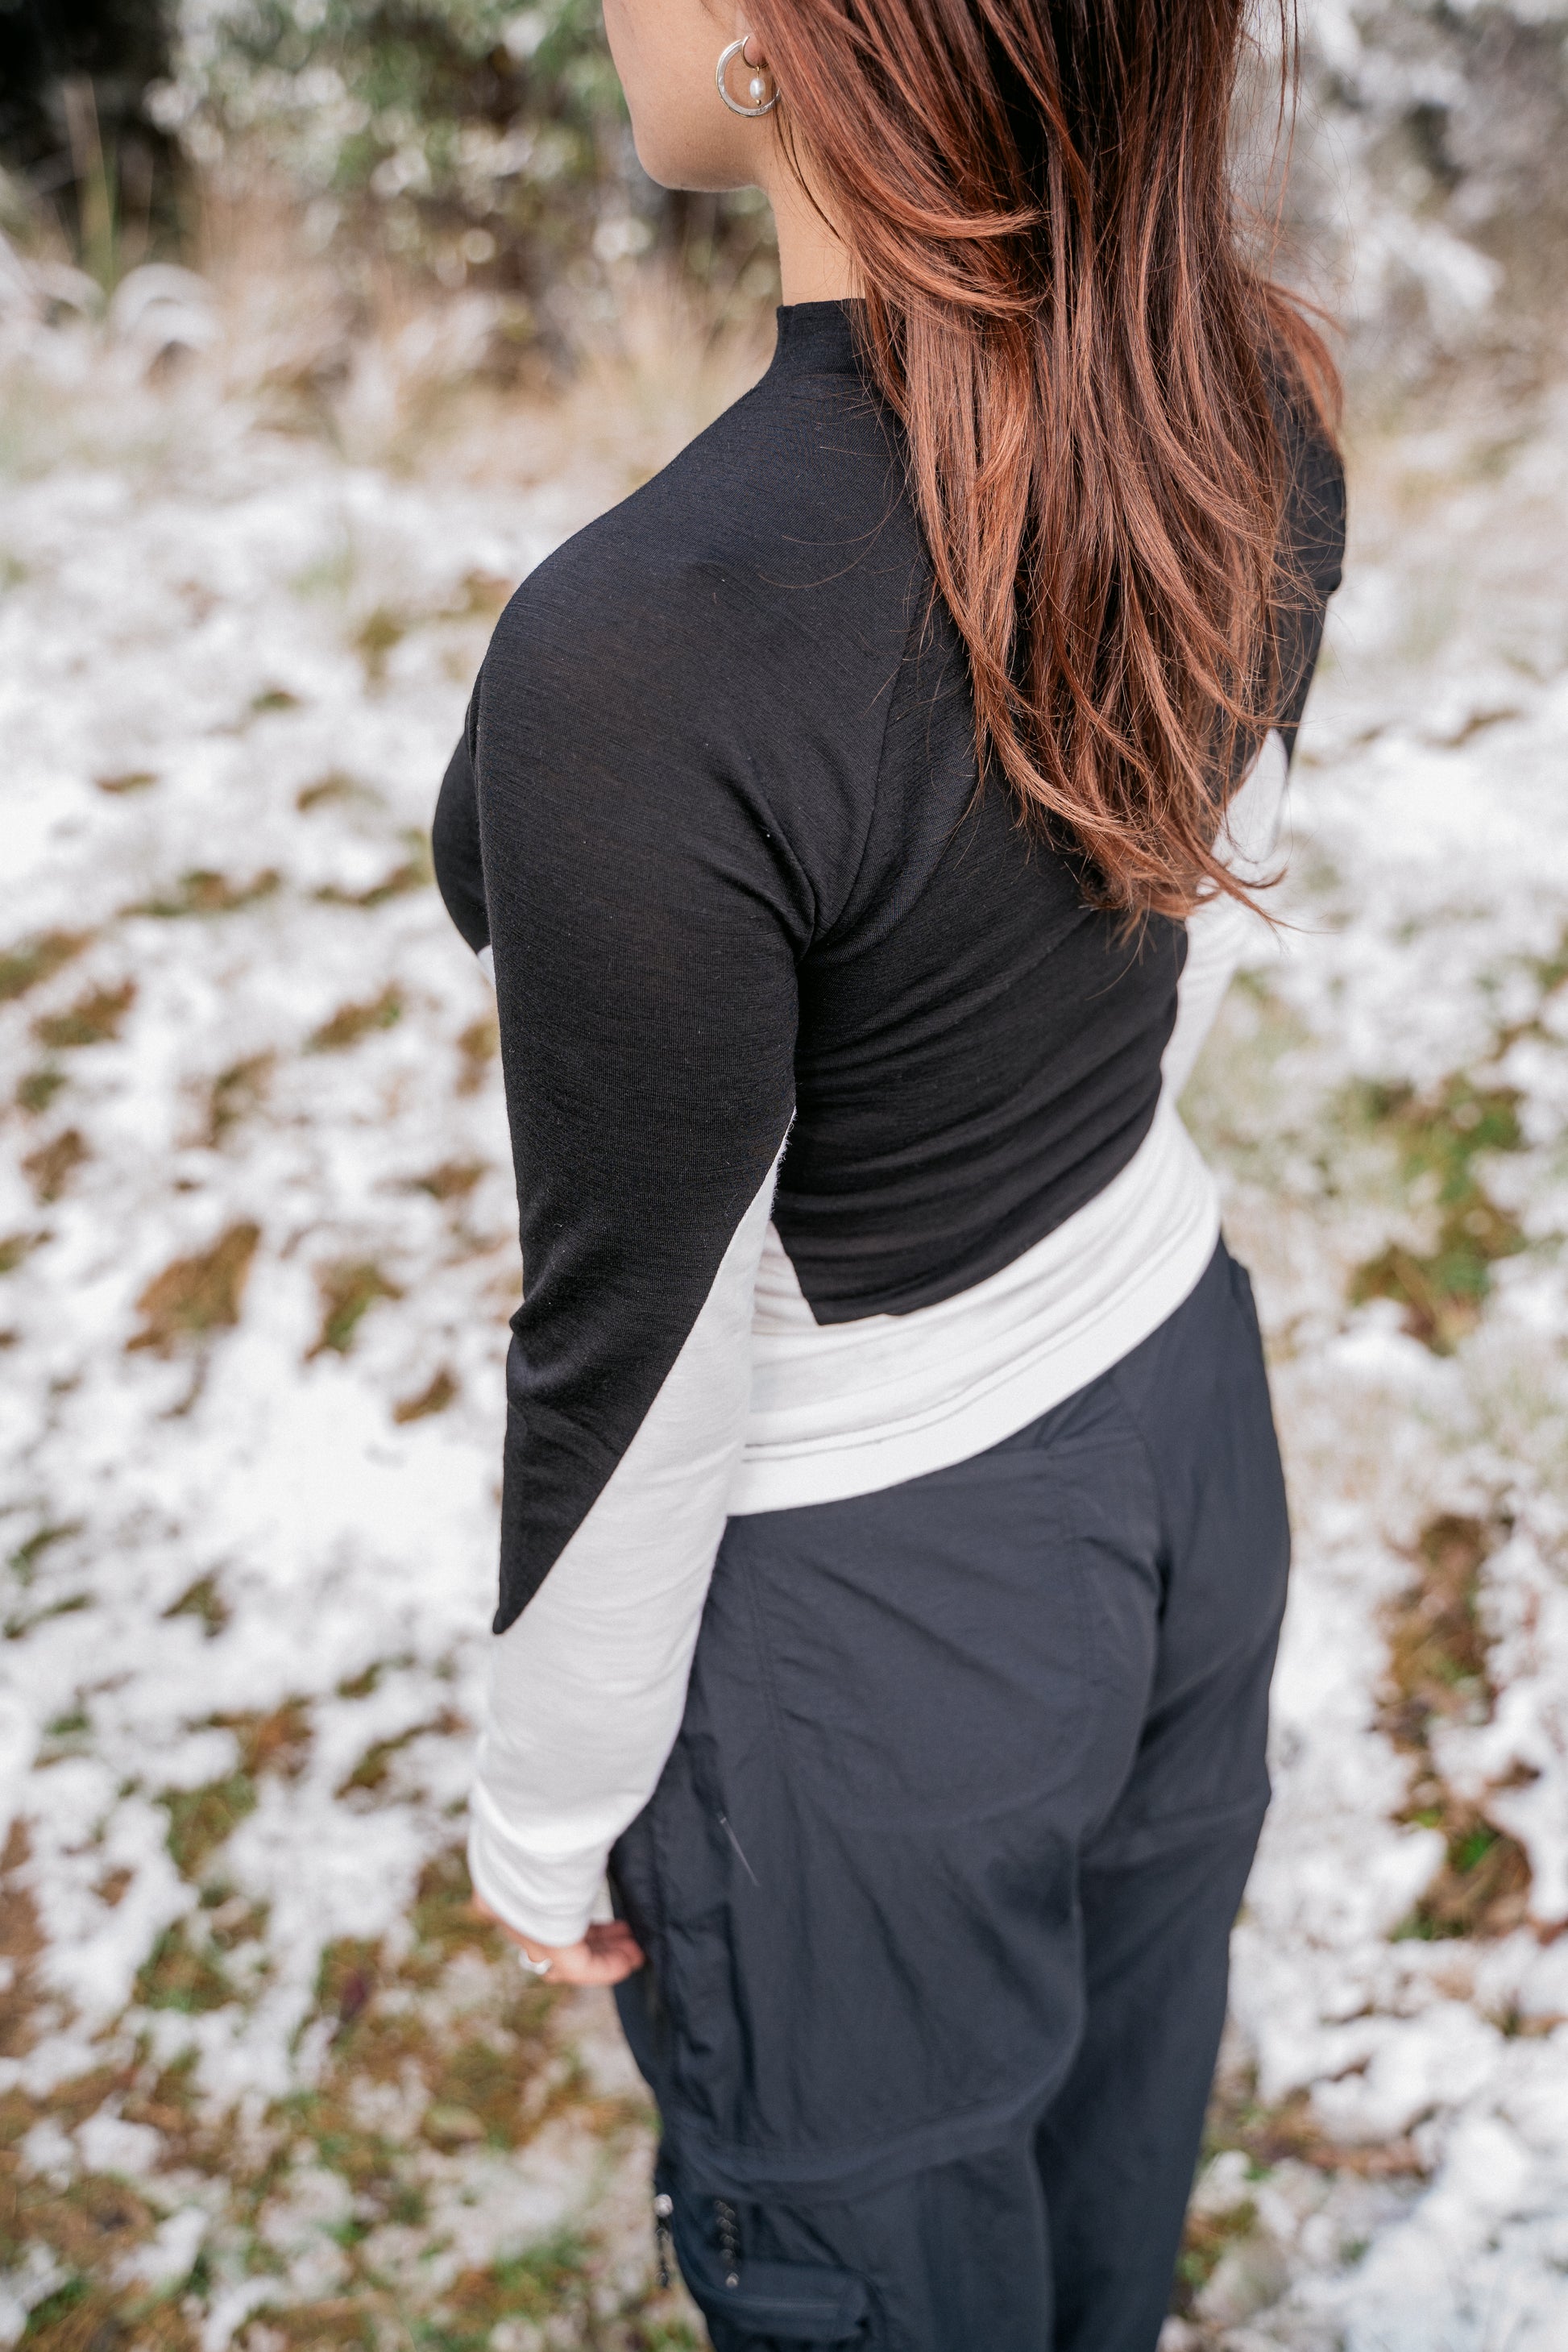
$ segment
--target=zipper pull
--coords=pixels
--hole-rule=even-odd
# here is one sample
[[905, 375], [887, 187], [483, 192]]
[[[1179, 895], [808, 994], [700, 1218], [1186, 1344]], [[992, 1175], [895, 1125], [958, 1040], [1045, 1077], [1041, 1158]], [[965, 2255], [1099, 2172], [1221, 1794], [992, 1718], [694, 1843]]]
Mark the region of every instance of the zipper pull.
[[741, 2255], [738, 2217], [734, 2207], [725, 2200], [715, 2199], [714, 2210], [721, 2252], [725, 2267], [724, 2285], [731, 2290], [738, 2289], [740, 2283], [739, 2273]]
[[669, 2256], [671, 2248], [670, 2218], [673, 2212], [673, 2200], [667, 2192], [658, 2192], [653, 2199], [655, 2255], [658, 2286], [668, 2290], [673, 2283]]

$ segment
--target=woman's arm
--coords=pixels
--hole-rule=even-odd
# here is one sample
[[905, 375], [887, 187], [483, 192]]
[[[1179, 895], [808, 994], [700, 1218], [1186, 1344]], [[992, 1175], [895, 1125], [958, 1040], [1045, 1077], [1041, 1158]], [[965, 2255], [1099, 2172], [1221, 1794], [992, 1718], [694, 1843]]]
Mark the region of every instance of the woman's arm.
[[809, 936], [812, 910], [750, 767], [718, 751], [705, 710], [671, 696], [667, 660], [689, 597], [663, 601], [598, 575], [568, 596], [531, 590], [488, 655], [463, 761], [448, 772], [456, 897], [478, 834], [520, 1208], [525, 1289], [509, 1354], [500, 1604], [472, 1816], [469, 1864], [479, 1899], [512, 1930], [546, 1948], [575, 1947], [584, 1936], [610, 1846], [649, 1797], [679, 1728], [691, 1655], [743, 1436], [749, 1396], [752, 1294], [793, 1100], [796, 959]]

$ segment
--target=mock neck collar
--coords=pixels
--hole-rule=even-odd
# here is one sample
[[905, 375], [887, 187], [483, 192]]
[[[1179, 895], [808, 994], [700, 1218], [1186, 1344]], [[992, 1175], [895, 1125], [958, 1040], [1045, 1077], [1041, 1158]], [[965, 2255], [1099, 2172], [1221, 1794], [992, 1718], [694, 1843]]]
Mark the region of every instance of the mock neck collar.
[[782, 304], [776, 308], [777, 339], [773, 368], [792, 373], [799, 371], [858, 373], [852, 319], [859, 305], [847, 299]]

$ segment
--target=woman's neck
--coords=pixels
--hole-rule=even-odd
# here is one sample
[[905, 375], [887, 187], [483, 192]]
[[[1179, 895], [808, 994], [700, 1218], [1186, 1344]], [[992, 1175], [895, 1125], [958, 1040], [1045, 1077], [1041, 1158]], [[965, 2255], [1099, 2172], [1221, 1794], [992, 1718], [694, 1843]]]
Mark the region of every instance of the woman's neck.
[[780, 265], [782, 298], [786, 304], [851, 298], [860, 290], [847, 248], [795, 175], [775, 141], [770, 169], [763, 184], [774, 215]]

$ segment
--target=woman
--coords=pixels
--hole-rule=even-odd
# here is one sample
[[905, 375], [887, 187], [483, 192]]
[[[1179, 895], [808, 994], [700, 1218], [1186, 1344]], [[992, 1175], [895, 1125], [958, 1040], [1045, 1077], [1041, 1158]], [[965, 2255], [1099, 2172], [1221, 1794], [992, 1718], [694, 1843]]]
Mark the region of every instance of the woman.
[[[855, 2343], [887, 2352], [1151, 2352], [1161, 2327], [1224, 2010], [1227, 1942], [1267, 1800], [1264, 1726], [1289, 1548], [1283, 1493], [1251, 1293], [1219, 1237], [1214, 1186], [1173, 1111], [1267, 864], [1343, 530], [1321, 346], [1237, 250], [1225, 163], [1242, 0], [757, 0], [732, 24], [700, 0], [605, 0], [641, 160], [666, 185], [764, 188], [776, 213], [784, 301], [768, 374], [662, 474], [533, 572], [497, 628], [438, 808], [437, 871], [458, 928], [494, 961], [526, 1279], [509, 1360], [500, 1606], [469, 1853], [478, 1896], [551, 1981], [610, 1984], [663, 2117], [655, 2210], [720, 2348]], [[591, 1925], [607, 1864], [617, 1918]]]

